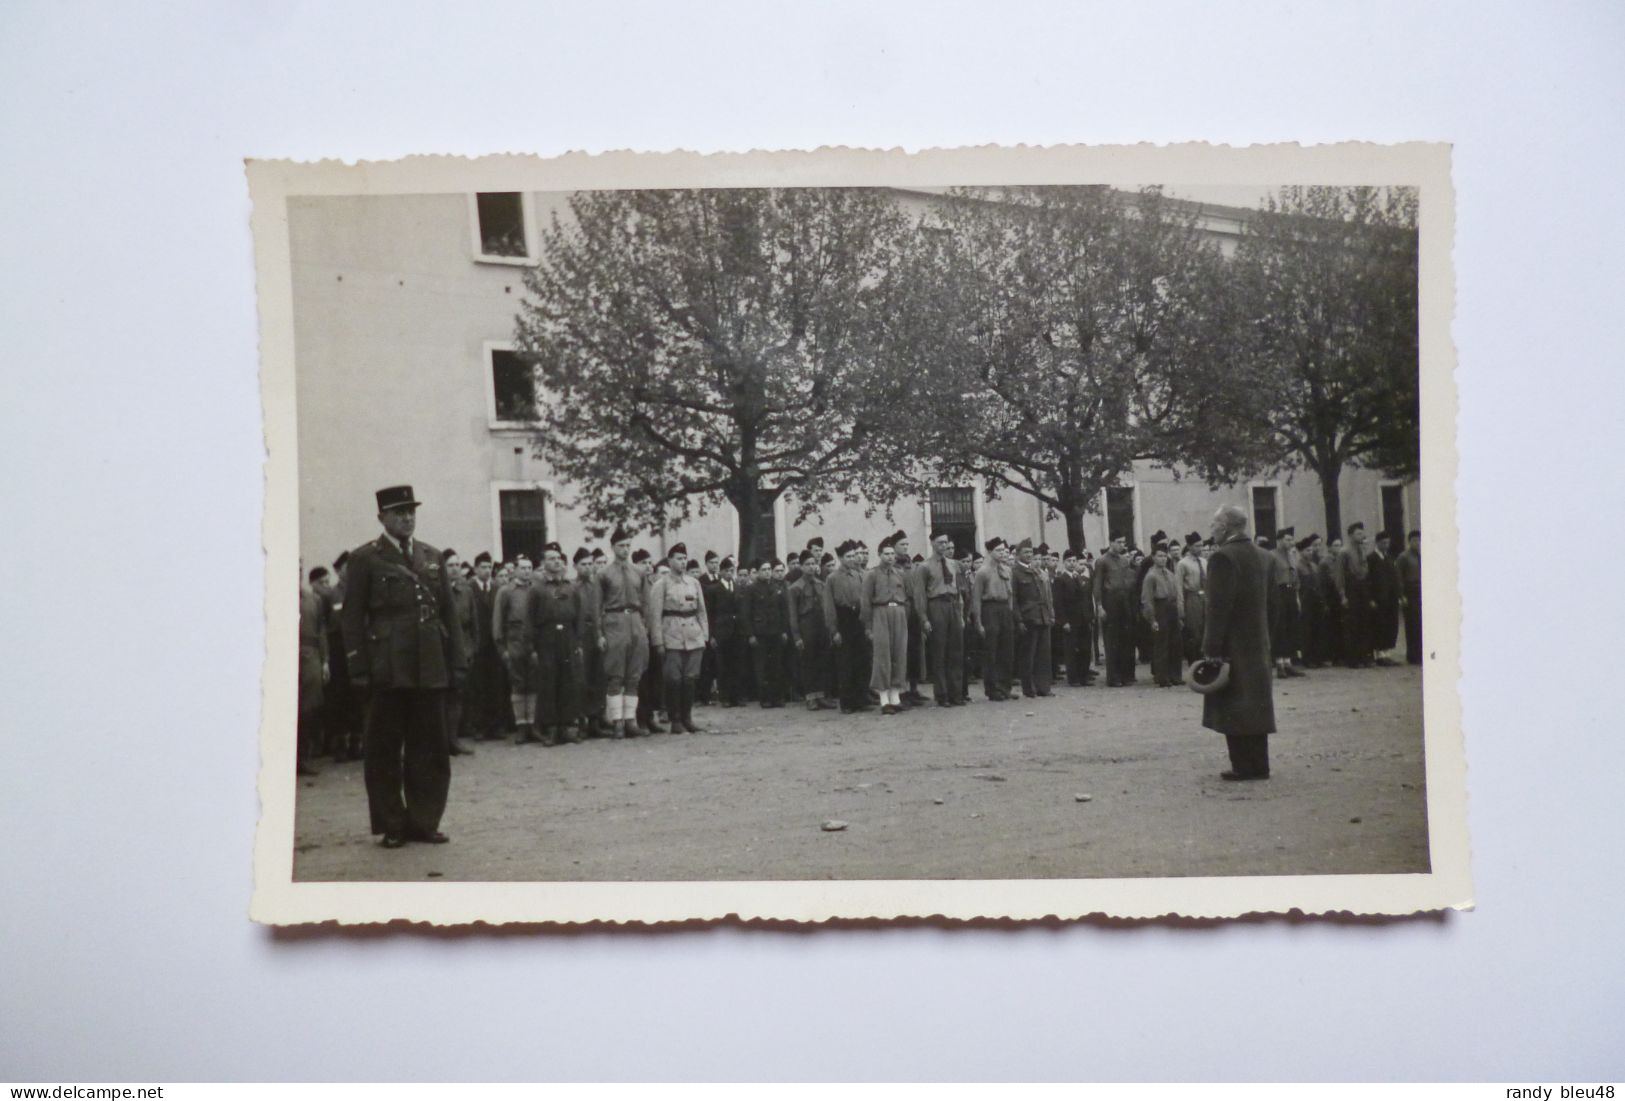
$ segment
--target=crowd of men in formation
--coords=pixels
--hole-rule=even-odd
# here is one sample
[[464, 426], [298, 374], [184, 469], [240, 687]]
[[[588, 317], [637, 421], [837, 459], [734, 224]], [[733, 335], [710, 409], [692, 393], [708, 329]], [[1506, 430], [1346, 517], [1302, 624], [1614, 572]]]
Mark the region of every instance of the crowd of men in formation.
[[[368, 784], [399, 786], [403, 738], [410, 769], [418, 721], [437, 727], [444, 755], [472, 754], [474, 741], [507, 738], [541, 746], [699, 730], [695, 705], [784, 707], [892, 714], [930, 703], [947, 709], [969, 703], [967, 684], [979, 680], [988, 701], [1049, 697], [1059, 675], [1074, 688], [1093, 684], [1100, 665], [1107, 687], [1133, 684], [1143, 663], [1158, 686], [1183, 684], [1184, 663], [1201, 657], [1212, 538], [1154, 534], [1148, 556], [1117, 537], [1101, 555], [991, 538], [982, 553], [956, 553], [949, 531], [934, 531], [928, 554], [913, 554], [906, 532], [893, 532], [872, 551], [859, 539], [829, 549], [816, 537], [798, 554], [743, 564], [709, 551], [694, 557], [678, 542], [657, 559], [619, 528], [605, 550], [545, 545], [536, 564], [522, 553], [498, 564], [485, 552], [466, 563], [456, 551], [428, 548], [411, 538], [417, 505], [408, 486], [378, 494], [385, 536], [308, 573], [301, 591], [299, 771], [314, 776], [314, 756], [368, 760]], [[1356, 667], [1391, 665], [1403, 617], [1408, 662], [1422, 661], [1420, 532], [1410, 532], [1400, 554], [1386, 532], [1368, 544], [1363, 523], [1328, 543], [1287, 528], [1256, 540], [1270, 555], [1270, 648], [1277, 676], [1293, 676], [1334, 662]], [[372, 822], [387, 844], [444, 839], [434, 826], [412, 825], [392, 803]], [[407, 713], [378, 716], [376, 695], [385, 687]], [[389, 750], [373, 747], [384, 724], [402, 732]]]

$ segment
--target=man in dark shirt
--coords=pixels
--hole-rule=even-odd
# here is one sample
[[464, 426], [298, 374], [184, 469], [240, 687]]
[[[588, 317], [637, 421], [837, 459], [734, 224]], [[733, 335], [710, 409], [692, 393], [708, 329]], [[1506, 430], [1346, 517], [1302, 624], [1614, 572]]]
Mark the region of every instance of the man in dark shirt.
[[775, 558], [759, 563], [758, 578], [741, 597], [740, 617], [746, 633], [756, 679], [759, 704], [762, 708], [782, 708], [785, 693], [784, 676], [784, 651], [789, 644], [791, 607], [783, 562]]

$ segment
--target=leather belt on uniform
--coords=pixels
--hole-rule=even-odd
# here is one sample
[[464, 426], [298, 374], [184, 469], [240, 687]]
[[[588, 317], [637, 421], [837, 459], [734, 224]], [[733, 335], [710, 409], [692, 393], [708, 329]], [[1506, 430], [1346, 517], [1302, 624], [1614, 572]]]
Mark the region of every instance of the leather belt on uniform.
[[933, 601], [944, 600], [959, 600], [960, 598], [958, 594], [953, 594], [945, 593], [929, 598]]
[[899, 601], [884, 601], [878, 602], [878, 606], [891, 607], [903, 607], [905, 602]]
[[694, 617], [698, 615], [698, 609], [691, 610], [663, 610], [663, 617]]
[[636, 614], [640, 614], [640, 610], [630, 607], [618, 607], [614, 608], [603, 609], [606, 614], [611, 614], [620, 612]]
[[419, 613], [418, 622], [423, 623], [428, 622], [436, 618], [438, 613], [436, 609], [428, 605], [419, 605]]

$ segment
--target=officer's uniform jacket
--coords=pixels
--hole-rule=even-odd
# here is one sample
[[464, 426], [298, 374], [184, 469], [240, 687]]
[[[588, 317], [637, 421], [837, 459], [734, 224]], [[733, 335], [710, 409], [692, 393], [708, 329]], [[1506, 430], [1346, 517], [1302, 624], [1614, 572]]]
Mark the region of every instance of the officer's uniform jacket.
[[1042, 569], [1027, 566], [1018, 561], [1011, 568], [1013, 602], [1017, 620], [1021, 623], [1030, 626], [1047, 626], [1054, 624], [1054, 608], [1050, 580]]
[[768, 577], [757, 579], [741, 597], [741, 616], [747, 636], [788, 636], [790, 631], [791, 605], [788, 587], [782, 579]]
[[346, 594], [342, 616], [348, 668], [367, 677], [373, 690], [446, 688], [467, 666], [467, 657], [452, 601], [449, 582], [437, 549], [413, 539], [410, 561], [396, 541], [386, 534], [352, 551], [348, 565]]
[[655, 581], [648, 605], [648, 630], [651, 641], [654, 645], [677, 651], [689, 651], [703, 648], [709, 638], [709, 623], [701, 582], [684, 573]]

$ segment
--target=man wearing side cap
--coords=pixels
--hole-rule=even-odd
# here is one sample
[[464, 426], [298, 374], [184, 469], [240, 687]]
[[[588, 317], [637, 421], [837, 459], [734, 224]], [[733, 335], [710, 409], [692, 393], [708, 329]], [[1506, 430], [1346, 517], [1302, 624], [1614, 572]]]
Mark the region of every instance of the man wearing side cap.
[[409, 485], [384, 488], [376, 493], [378, 519], [385, 532], [376, 540], [354, 550], [350, 556], [343, 628], [352, 683], [367, 695], [364, 773], [372, 831], [386, 848], [398, 848], [410, 841], [444, 843], [448, 838], [438, 830], [449, 790], [450, 762], [445, 720], [445, 691], [462, 683], [468, 666], [453, 611], [448, 580], [437, 550], [414, 539], [417, 502]]

